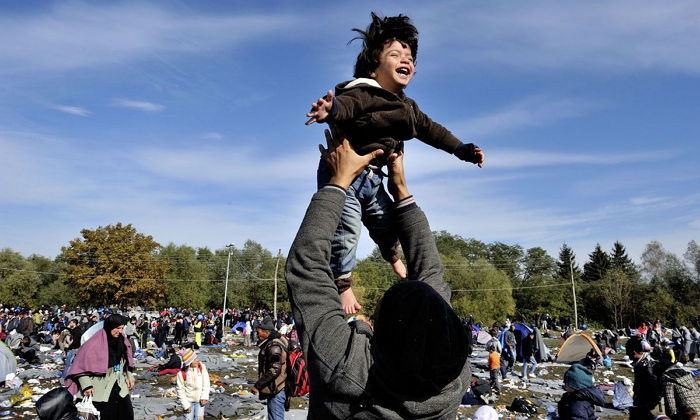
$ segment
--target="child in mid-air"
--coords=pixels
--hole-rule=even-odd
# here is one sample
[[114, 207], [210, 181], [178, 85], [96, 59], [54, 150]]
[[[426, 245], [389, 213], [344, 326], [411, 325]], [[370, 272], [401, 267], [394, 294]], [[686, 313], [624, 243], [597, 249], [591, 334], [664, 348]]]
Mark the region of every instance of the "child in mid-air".
[[[445, 128], [432, 120], [420, 110], [415, 102], [404, 94], [403, 90], [407, 87], [415, 72], [414, 62], [417, 54], [418, 32], [408, 17], [403, 15], [381, 18], [372, 12], [372, 21], [365, 31], [353, 29], [364, 43], [355, 65], [354, 80], [337, 84], [335, 97], [330, 89], [326, 96], [313, 103], [307, 124], [326, 122], [340, 128], [359, 155], [380, 149], [385, 153], [373, 161], [353, 182], [347, 192], [347, 197], [339, 225], [334, 235], [331, 248], [331, 267], [340, 295], [341, 304], [346, 313], [354, 313], [361, 309], [352, 291], [352, 272], [356, 264], [355, 255], [362, 222], [377, 245], [383, 258], [392, 264], [394, 271], [402, 278], [406, 278], [406, 270], [398, 255], [398, 239], [391, 225], [390, 215], [393, 202], [384, 188], [381, 168], [392, 153], [403, 153], [403, 141], [415, 138], [454, 155], [461, 160], [483, 166], [485, 154], [474, 144], [464, 144]], [[331, 176], [330, 170], [322, 157], [318, 170], [318, 188], [327, 184]]]

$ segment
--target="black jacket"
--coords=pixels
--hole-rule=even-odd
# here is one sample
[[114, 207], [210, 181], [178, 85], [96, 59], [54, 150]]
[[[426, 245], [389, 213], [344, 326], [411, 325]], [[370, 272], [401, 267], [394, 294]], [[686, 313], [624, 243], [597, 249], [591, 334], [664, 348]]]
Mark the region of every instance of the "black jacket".
[[474, 162], [473, 145], [466, 148], [472, 153], [466, 158], [456, 151], [463, 143], [443, 126], [433, 121], [419, 109], [417, 104], [402, 92], [397, 94], [382, 88], [372, 79], [357, 79], [353, 81], [340, 83], [336, 87], [336, 94], [330, 114], [326, 121], [339, 126], [345, 133], [358, 154], [365, 154], [378, 149], [382, 149], [386, 158], [393, 152], [403, 150], [402, 142], [414, 138], [451, 154], [457, 154], [460, 159]]
[[634, 363], [634, 373], [633, 398], [634, 406], [646, 409], [652, 409], [658, 405], [661, 399], [661, 395], [658, 377], [655, 368], [656, 364], [647, 353], [640, 359]]

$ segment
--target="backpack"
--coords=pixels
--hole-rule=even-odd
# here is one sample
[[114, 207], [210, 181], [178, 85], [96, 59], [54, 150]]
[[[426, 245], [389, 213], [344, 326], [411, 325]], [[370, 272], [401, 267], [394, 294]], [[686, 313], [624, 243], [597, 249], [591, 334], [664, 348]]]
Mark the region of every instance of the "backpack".
[[527, 414], [537, 414], [537, 407], [530, 401], [521, 397], [516, 397], [513, 401], [511, 405], [508, 409], [512, 411]]
[[303, 352], [299, 347], [298, 344], [292, 342], [289, 346], [287, 360], [287, 375], [286, 392], [289, 397], [298, 397], [308, 394], [310, 389], [309, 384], [308, 373], [306, 363]]

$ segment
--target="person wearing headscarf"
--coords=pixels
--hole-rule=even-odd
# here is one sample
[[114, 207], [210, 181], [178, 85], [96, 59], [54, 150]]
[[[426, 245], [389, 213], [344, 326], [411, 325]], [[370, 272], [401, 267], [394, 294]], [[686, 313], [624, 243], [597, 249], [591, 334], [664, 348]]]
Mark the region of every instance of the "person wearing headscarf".
[[73, 395], [79, 393], [81, 397], [91, 396], [94, 405], [101, 412], [101, 420], [133, 420], [134, 415], [130, 397], [130, 392], [135, 383], [133, 372], [134, 368], [133, 354], [130, 342], [122, 332], [127, 320], [123, 315], [113, 314], [105, 320], [102, 328], [86, 341], [80, 348], [66, 378], [65, 385]]

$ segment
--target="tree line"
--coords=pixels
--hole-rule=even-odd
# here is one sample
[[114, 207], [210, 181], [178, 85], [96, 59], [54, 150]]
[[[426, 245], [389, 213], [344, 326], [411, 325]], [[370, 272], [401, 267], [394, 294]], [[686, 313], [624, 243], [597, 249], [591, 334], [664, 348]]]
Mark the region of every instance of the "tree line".
[[[571, 248], [564, 243], [556, 260], [540, 247], [529, 248], [497, 242], [487, 243], [441, 231], [434, 234], [444, 267], [446, 280], [453, 290], [452, 305], [461, 317], [471, 316], [487, 324], [509, 318], [533, 320], [544, 312], [554, 316], [573, 316], [572, 281], [576, 291], [580, 322], [618, 328], [658, 318], [686, 323], [700, 315], [700, 246], [692, 240], [682, 258], [666, 251], [660, 242], [652, 241], [646, 246], [639, 265], [634, 264], [622, 243], [616, 241], [607, 253], [599, 244], [588, 256], [588, 260], [580, 267]], [[37, 255], [26, 257], [9, 249], [0, 250], [0, 304], [36, 307], [46, 305], [186, 307], [201, 309], [222, 307], [227, 265], [229, 273], [227, 307], [272, 308], [275, 278], [278, 282], [278, 308], [289, 309], [287, 291], [283, 281], [285, 257], [268, 250], [251, 239], [240, 248], [225, 249], [213, 250], [173, 244], [162, 246], [150, 236], [140, 233], [132, 225], [119, 223], [91, 230], [85, 229], [53, 259]], [[360, 261], [354, 273], [355, 291], [365, 313], [372, 314], [381, 295], [398, 279], [376, 249], [372, 254]]]

